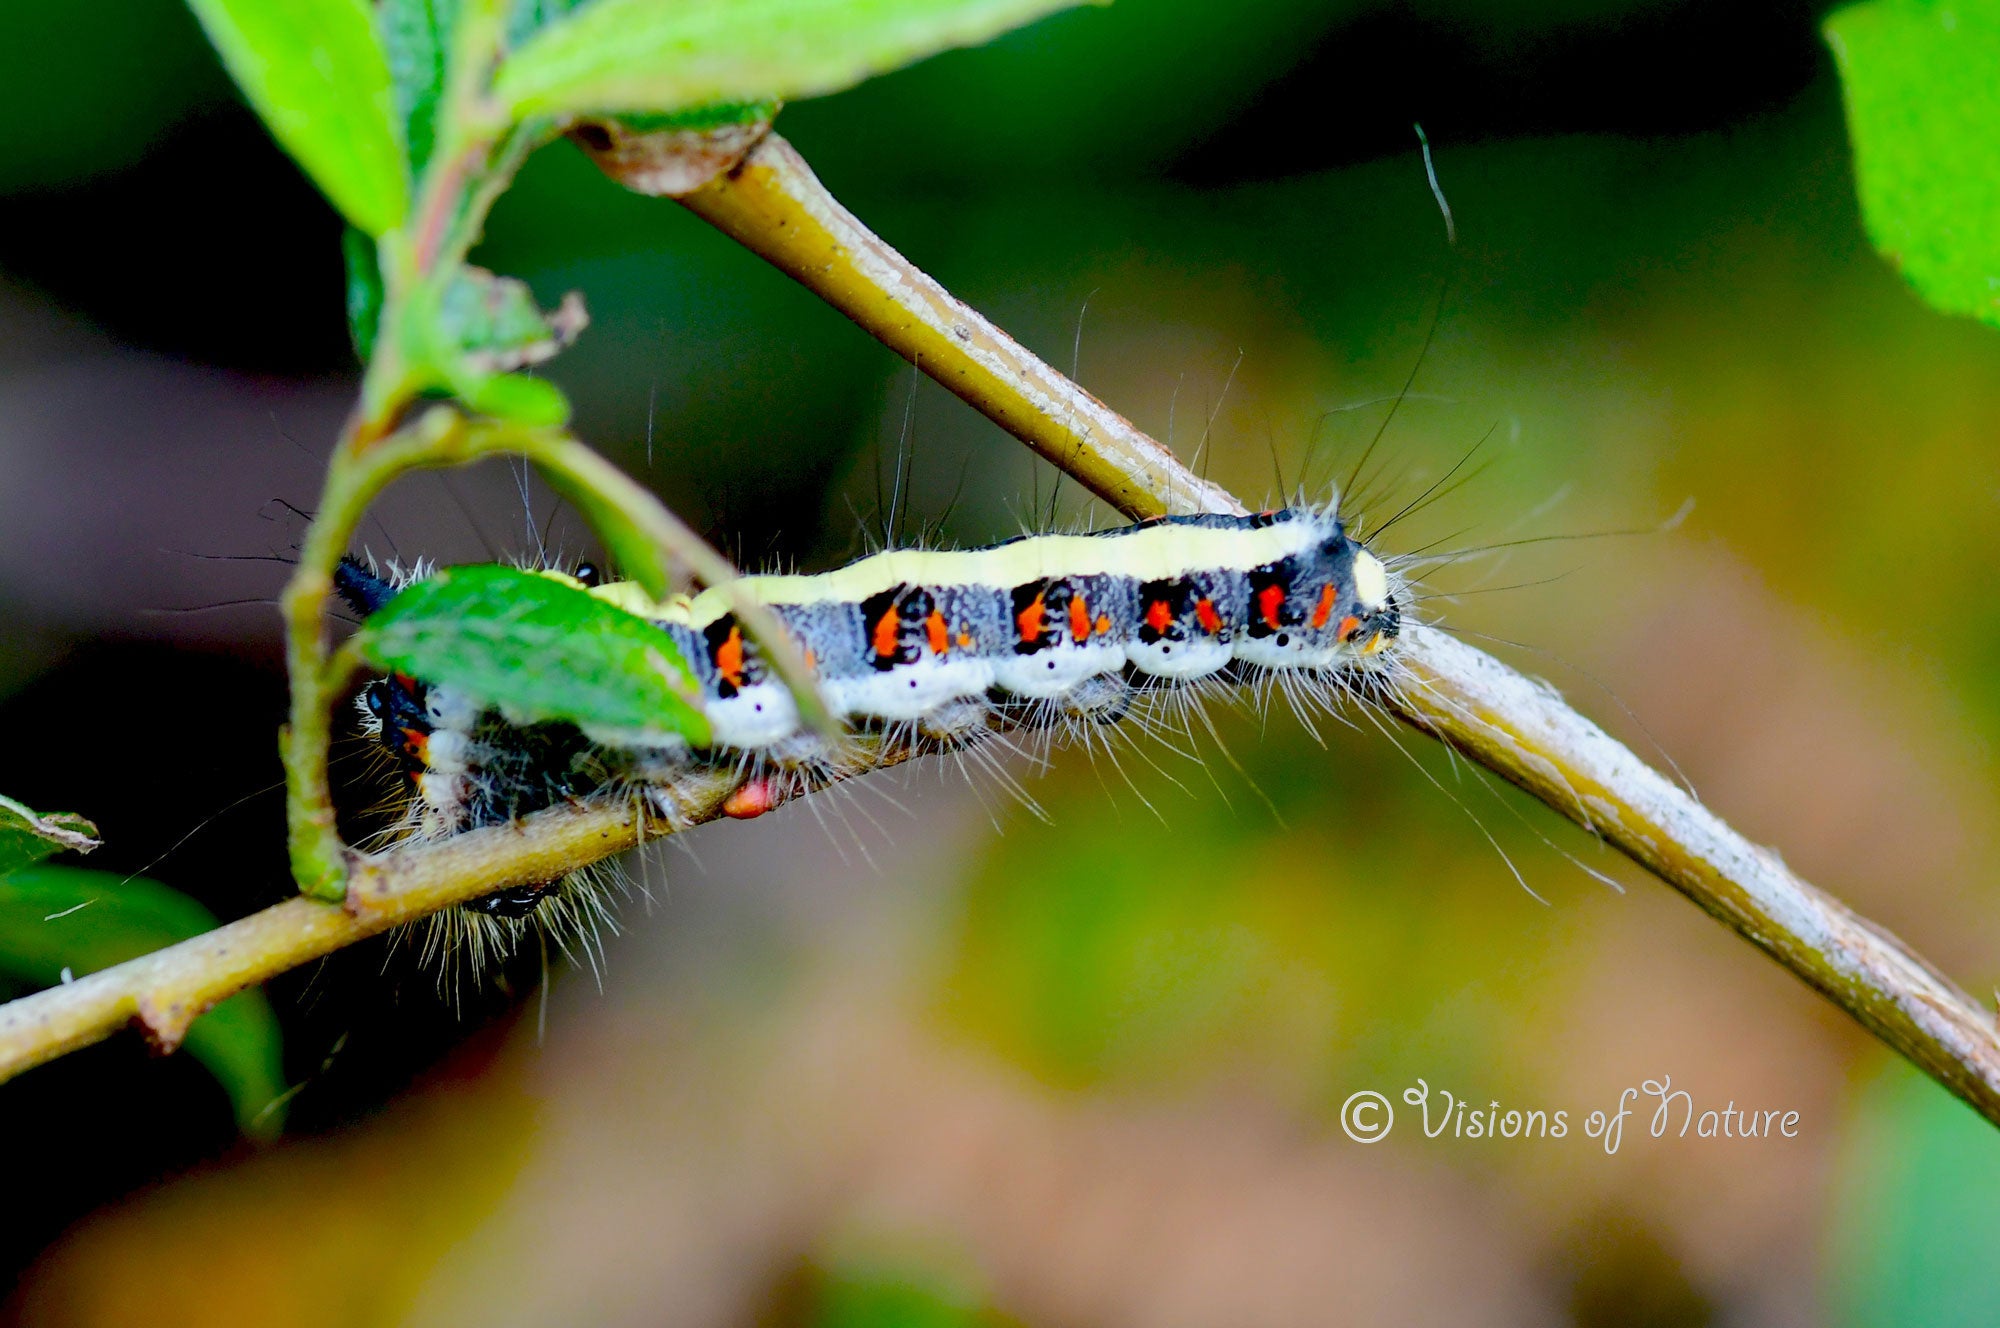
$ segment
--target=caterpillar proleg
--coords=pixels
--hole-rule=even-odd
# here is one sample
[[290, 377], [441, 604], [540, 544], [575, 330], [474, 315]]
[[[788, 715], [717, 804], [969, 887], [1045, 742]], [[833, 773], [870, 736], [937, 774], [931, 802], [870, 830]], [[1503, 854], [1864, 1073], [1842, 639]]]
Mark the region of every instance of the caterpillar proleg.
[[[1297, 506], [1253, 515], [1164, 517], [1088, 534], [1026, 536], [972, 550], [889, 549], [820, 575], [764, 575], [657, 604], [632, 582], [606, 582], [592, 565], [542, 572], [666, 630], [692, 667], [712, 740], [699, 748], [666, 733], [595, 733], [567, 723], [517, 724], [459, 687], [395, 673], [368, 683], [359, 697], [365, 730], [398, 764], [414, 795], [400, 833], [434, 838], [507, 821], [567, 799], [639, 795], [655, 816], [673, 818], [675, 782], [694, 769], [734, 768], [747, 780], [826, 777], [851, 759], [842, 743], [805, 731], [786, 687], [769, 673], [730, 609], [732, 595], [748, 595], [769, 608], [802, 649], [832, 710], [855, 739], [879, 734], [945, 749], [970, 747], [1005, 729], [1046, 730], [1059, 740], [1206, 686], [1276, 683], [1294, 697], [1336, 685], [1340, 674], [1375, 667], [1400, 632], [1403, 599], [1386, 564], [1350, 535], [1333, 507]], [[357, 614], [372, 614], [420, 575], [386, 578], [351, 557], [341, 565], [336, 587]], [[488, 919], [550, 921], [549, 911], [579, 906], [548, 886], [494, 895], [469, 907]]]

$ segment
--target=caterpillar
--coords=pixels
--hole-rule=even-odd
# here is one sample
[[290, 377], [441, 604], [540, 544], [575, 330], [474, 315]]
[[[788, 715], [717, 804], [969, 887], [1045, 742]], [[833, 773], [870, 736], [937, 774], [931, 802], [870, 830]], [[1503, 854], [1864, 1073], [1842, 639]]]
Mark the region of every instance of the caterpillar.
[[[732, 595], [753, 596], [800, 646], [831, 711], [851, 733], [921, 741], [934, 749], [969, 748], [1004, 730], [1045, 730], [1059, 740], [1119, 721], [1136, 708], [1220, 686], [1280, 685], [1295, 697], [1321, 695], [1337, 676], [1373, 666], [1400, 634], [1403, 596], [1389, 566], [1353, 537], [1331, 503], [1245, 515], [1167, 516], [1085, 534], [1024, 535], [983, 549], [889, 549], [818, 575], [760, 575], [663, 603], [587, 564], [541, 571], [665, 628], [692, 666], [712, 743], [633, 746], [595, 739], [568, 723], [517, 725], [457, 687], [398, 674], [371, 680], [357, 697], [365, 736], [399, 768], [413, 796], [397, 835], [435, 838], [508, 821], [569, 799], [638, 794], [672, 818], [674, 782], [694, 768], [732, 767], [746, 777], [830, 778], [849, 760], [841, 745], [805, 730], [789, 691], [770, 671], [731, 610]], [[602, 917], [602, 902], [558, 881], [478, 899], [457, 920], [483, 948], [508, 949], [527, 926]], [[383, 575], [352, 556], [338, 566], [335, 589], [363, 617], [425, 573]]]

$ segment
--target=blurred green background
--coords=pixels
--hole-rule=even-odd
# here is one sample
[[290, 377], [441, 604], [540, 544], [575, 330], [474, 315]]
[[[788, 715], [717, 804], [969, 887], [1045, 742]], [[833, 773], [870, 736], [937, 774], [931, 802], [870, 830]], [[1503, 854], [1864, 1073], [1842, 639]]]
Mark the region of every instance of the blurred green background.
[[[1395, 729], [1222, 712], [1213, 735], [1011, 768], [1045, 819], [988, 778], [936, 768], [686, 837], [647, 862], [601, 984], [532, 955], [459, 1011], [403, 949], [365, 946], [273, 986], [292, 1095], [287, 1139], [253, 1150], [201, 1067], [117, 1042], [0, 1088], [12, 1159], [0, 1198], [0, 1266], [20, 1279], [5, 1314], [26, 1323], [1290, 1324], [1295, 1323], [1990, 1323], [2000, 1216], [2000, 1151], [1990, 1130], [1755, 953], [1570, 828]], [[1999, 730], [2000, 332], [1928, 313], [1862, 239], [1834, 78], [1809, 4], [1118, 1], [785, 112], [778, 123], [851, 209], [965, 299], [1250, 499], [1347, 473], [1413, 369], [1362, 510], [1394, 513], [1490, 432], [1478, 478], [1383, 535], [1385, 552], [1512, 545], [1437, 571], [1425, 610], [1555, 684], [1641, 751], [1674, 761], [1716, 810], [1981, 992], [2000, 974], [1992, 858]], [[90, 865], [157, 876], [230, 917], [286, 894], [274, 743], [282, 696], [273, 596], [355, 377], [344, 334], [336, 221], [233, 97], [185, 12], [167, 0], [0, 6], [0, 791], [96, 818], [108, 842]], [[480, 262], [589, 300], [594, 326], [549, 372], [576, 398], [579, 428], [747, 563], [828, 566], [860, 549], [880, 473], [909, 439], [916, 515], [971, 543], [1041, 521], [1053, 474], [815, 300], [671, 205], [623, 196], [564, 144], [538, 156], [496, 214]], [[588, 544], [575, 522], [501, 468], [399, 488], [365, 536], [376, 553], [464, 560]], [[1651, 1138], [1643, 1105], [1615, 1155], [1581, 1134], [1582, 1117], [1665, 1075], [1701, 1104], [1797, 1110], [1796, 1139]], [[1426, 1138], [1400, 1093], [1420, 1080], [1481, 1105], [1570, 1111], [1566, 1140]], [[1380, 1145], [1351, 1143], [1339, 1111], [1362, 1088], [1391, 1097], [1398, 1125]], [[1410, 127], [1424, 123], [1459, 232], [1448, 248]], [[1063, 520], [1093, 515], [1070, 485]]]

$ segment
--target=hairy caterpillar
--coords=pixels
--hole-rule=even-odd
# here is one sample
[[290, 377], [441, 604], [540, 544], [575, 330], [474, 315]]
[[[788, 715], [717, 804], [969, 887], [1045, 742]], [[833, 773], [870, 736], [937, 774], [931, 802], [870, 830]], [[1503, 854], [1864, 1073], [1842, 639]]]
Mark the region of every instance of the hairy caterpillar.
[[[1295, 695], [1369, 664], [1400, 632], [1402, 605], [1386, 564], [1353, 538], [1333, 508], [1301, 506], [1247, 516], [1164, 517], [1089, 534], [1024, 536], [972, 551], [889, 549], [824, 574], [749, 576], [730, 588], [766, 604], [802, 648], [833, 713], [857, 735], [885, 734], [945, 748], [968, 747], [1006, 728], [1049, 730], [1058, 738], [1119, 720], [1135, 707], [1216, 685], [1276, 683]], [[674, 780], [692, 769], [722, 765], [753, 777], [790, 772], [805, 779], [841, 771], [842, 747], [803, 730], [791, 696], [768, 672], [718, 589], [658, 605], [631, 583], [609, 582], [587, 563], [570, 572], [544, 571], [666, 628], [694, 669], [713, 745], [629, 745], [558, 723], [517, 726], [459, 689], [397, 674], [370, 682], [358, 698], [367, 734], [400, 766], [414, 793], [401, 833], [436, 837], [503, 822], [567, 799], [637, 793], [670, 818]], [[602, 907], [554, 884], [487, 897], [468, 907], [484, 942], [505, 948], [510, 924], [561, 924], [560, 912], [594, 914]], [[386, 578], [350, 557], [335, 578], [340, 595], [360, 614], [371, 614], [416, 576]]]

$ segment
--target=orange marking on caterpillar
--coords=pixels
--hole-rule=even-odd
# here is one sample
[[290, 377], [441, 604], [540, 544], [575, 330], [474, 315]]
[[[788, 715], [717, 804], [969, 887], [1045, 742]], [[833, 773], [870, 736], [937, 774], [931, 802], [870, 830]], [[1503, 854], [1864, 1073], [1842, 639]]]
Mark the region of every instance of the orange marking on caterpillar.
[[1265, 624], [1275, 630], [1281, 628], [1283, 624], [1280, 614], [1286, 595], [1285, 587], [1273, 584], [1263, 587], [1258, 593], [1258, 610]]
[[974, 639], [966, 625], [962, 625], [957, 635], [957, 643], [961, 648], [970, 649], [974, 644]]
[[1173, 613], [1165, 600], [1154, 600], [1147, 607], [1144, 619], [1146, 625], [1158, 633], [1165, 633], [1173, 622]]
[[1212, 602], [1208, 598], [1204, 597], [1198, 600], [1195, 607], [1198, 620], [1204, 631], [1212, 636], [1217, 635], [1222, 628], [1222, 621]]
[[713, 663], [718, 673], [733, 687], [742, 687], [745, 658], [744, 645], [740, 627], [732, 624], [728, 637], [715, 648]]
[[950, 643], [948, 625], [941, 611], [934, 610], [925, 621], [927, 636], [927, 642], [932, 653], [942, 655], [948, 651]]
[[1112, 621], [1108, 614], [1100, 614], [1096, 621], [1095, 630], [1098, 635], [1108, 635], [1112, 628]]
[[1336, 600], [1336, 591], [1333, 583], [1324, 586], [1311, 618], [1311, 625], [1316, 630], [1324, 628], [1329, 620]]
[[1089, 638], [1091, 630], [1091, 624], [1086, 599], [1081, 595], [1076, 595], [1071, 598], [1068, 611], [1070, 632], [1075, 643], [1082, 644]]
[[428, 735], [421, 730], [405, 727], [400, 730], [407, 750], [413, 754], [420, 763], [427, 767], [429, 763], [428, 748]]
[[1341, 620], [1336, 634], [1338, 642], [1343, 643], [1349, 642], [1359, 629], [1361, 624], [1359, 619], [1351, 614]]
[[1033, 644], [1040, 641], [1044, 629], [1045, 607], [1042, 595], [1037, 595], [1032, 602], [1019, 611], [1017, 615], [1017, 624], [1020, 641], [1025, 644]]
[[897, 605], [891, 604], [874, 625], [871, 638], [873, 652], [878, 658], [891, 659], [897, 655], [899, 644], [899, 611]]
[[776, 792], [769, 780], [759, 778], [747, 781], [729, 794], [722, 804], [724, 814], [735, 819], [752, 819], [773, 809], [778, 803]]
[[812, 671], [816, 670], [817, 664], [816, 652], [808, 647], [803, 654], [803, 658], [805, 666], [808, 671]]

